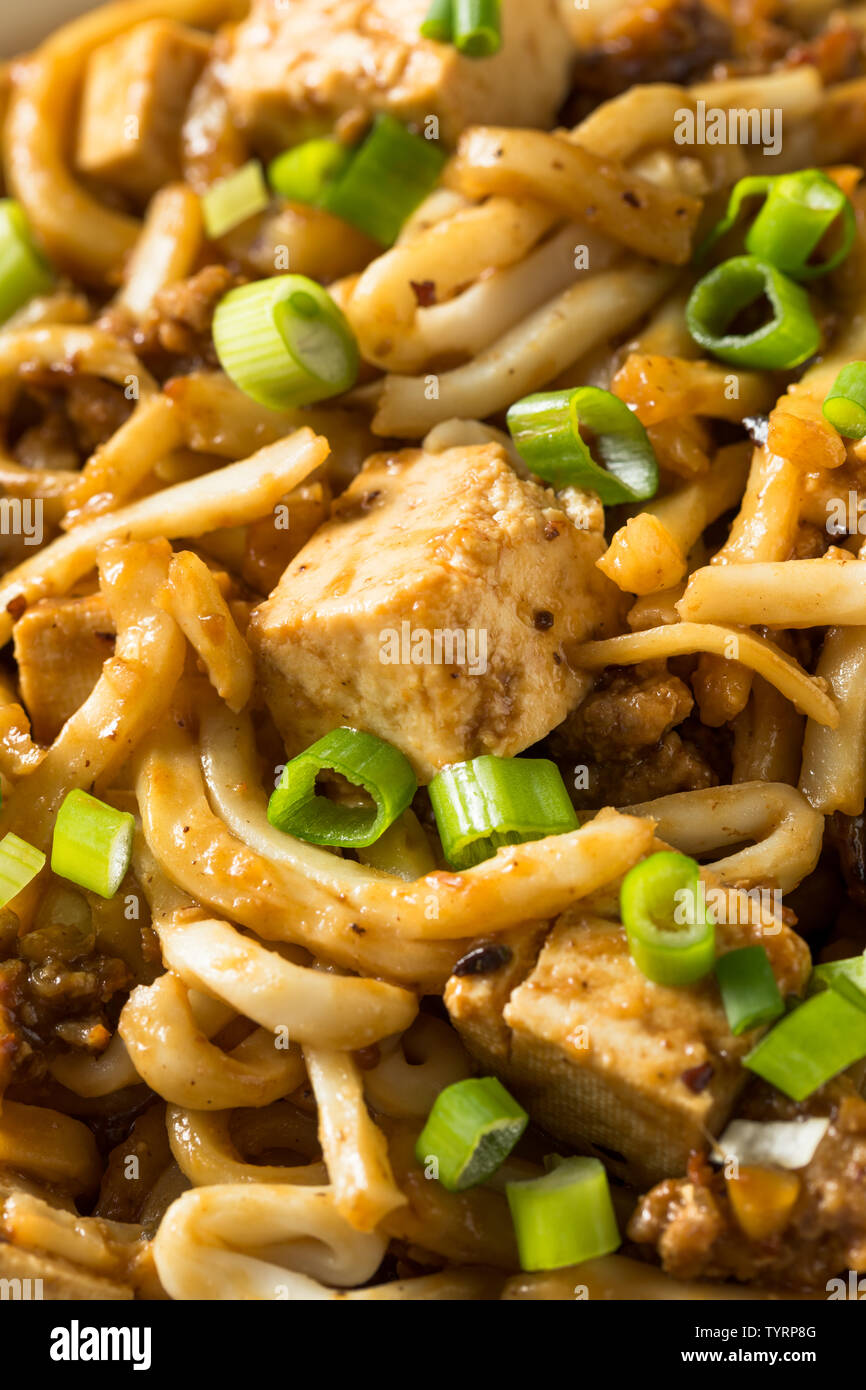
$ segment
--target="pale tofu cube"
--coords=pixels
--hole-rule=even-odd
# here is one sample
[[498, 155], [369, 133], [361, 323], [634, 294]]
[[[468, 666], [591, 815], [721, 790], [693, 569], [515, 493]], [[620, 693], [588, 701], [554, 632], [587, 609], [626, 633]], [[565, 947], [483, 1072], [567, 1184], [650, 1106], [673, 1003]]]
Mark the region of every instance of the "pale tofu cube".
[[[690, 1152], [707, 1148], [709, 1136], [720, 1133], [749, 1074], [740, 1064], [761, 1030], [735, 1037], [730, 1032], [714, 974], [689, 987], [662, 987], [646, 979], [631, 959], [622, 925], [574, 909], [557, 919], [532, 969], [523, 965], [516, 979], [504, 973], [507, 999], [483, 977], [451, 977], [444, 998], [456, 1029], [484, 1069], [497, 1074], [524, 1104], [537, 1124], [574, 1148], [600, 1156], [614, 1174], [641, 1188], [685, 1171]], [[810, 966], [806, 944], [782, 924], [777, 935], [759, 934], [759, 927], [720, 924], [716, 930], [719, 951], [757, 943], [765, 945], [783, 996], [803, 989]]]
[[96, 49], [89, 60], [83, 91], [75, 163], [82, 172], [116, 186], [138, 199], [146, 199], [165, 183], [180, 176], [180, 131], [189, 96], [207, 57], [209, 46], [206, 36], [169, 20], [155, 19], [140, 24]]
[[594, 566], [605, 545], [601, 532], [575, 528], [550, 491], [517, 477], [498, 443], [429, 454], [417, 449], [374, 455], [333, 506], [332, 516], [290, 563], [272, 596], [252, 614], [249, 635], [269, 706], [291, 756], [338, 725], [357, 727], [375, 733], [403, 750], [424, 782], [443, 766], [488, 753], [511, 757], [554, 729], [586, 691], [587, 677], [569, 667], [570, 645], [610, 628], [620, 605], [619, 592]]
[[102, 672], [104, 661], [113, 655], [115, 637], [113, 623], [101, 595], [45, 599], [37, 601], [22, 616], [14, 626], [14, 655], [18, 664], [21, 698], [30, 719], [34, 739], [43, 745], [52, 742], [65, 722], [85, 701]]
[[472, 59], [461, 56], [453, 45], [430, 42], [419, 34], [430, 0], [292, 0], [254, 0], [249, 18], [238, 27], [229, 57], [218, 65], [238, 125], [280, 147], [331, 129], [339, 120], [350, 121], [384, 110], [407, 122], [423, 125], [428, 116], [437, 116], [443, 141], [453, 145], [462, 130], [473, 123], [550, 127], [566, 94], [574, 48], [556, 0], [503, 0], [503, 46], [492, 58]]

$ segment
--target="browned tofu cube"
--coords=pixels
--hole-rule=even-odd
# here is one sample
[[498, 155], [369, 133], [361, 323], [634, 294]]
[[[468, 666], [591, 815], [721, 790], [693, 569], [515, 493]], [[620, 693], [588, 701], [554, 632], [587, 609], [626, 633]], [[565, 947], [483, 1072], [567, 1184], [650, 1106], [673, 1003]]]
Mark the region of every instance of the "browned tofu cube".
[[[453, 976], [444, 995], [454, 1025], [483, 1068], [500, 1076], [543, 1128], [578, 1150], [598, 1154], [614, 1173], [642, 1189], [667, 1176], [684, 1174], [690, 1151], [707, 1147], [708, 1136], [720, 1132], [749, 1073], [739, 1064], [758, 1036], [759, 1029], [735, 1038], [730, 1032], [714, 975], [688, 987], [664, 988], [646, 979], [631, 959], [621, 924], [571, 910], [556, 921], [533, 966], [516, 955], [497, 986], [495, 976]], [[803, 941], [782, 924], [777, 935], [758, 934], [759, 928], [747, 924], [716, 927], [719, 951], [761, 942], [767, 949], [782, 995], [801, 991], [809, 971], [809, 952]]]
[[605, 627], [618, 609], [618, 591], [594, 566], [605, 545], [599, 531], [579, 530], [561, 510], [553, 493], [516, 476], [498, 443], [428, 454], [416, 449], [374, 455], [333, 506], [331, 518], [290, 563], [272, 596], [253, 613], [248, 636], [256, 656], [268, 703], [291, 756], [337, 726], [354, 726], [377, 734], [402, 749], [424, 781], [444, 765], [488, 753], [510, 756], [530, 746], [557, 725], [585, 691], [586, 678], [569, 668], [568, 647]]
[[190, 92], [204, 64], [209, 48], [207, 37], [169, 20], [155, 19], [140, 24], [96, 49], [89, 60], [83, 92], [75, 163], [81, 171], [112, 184], [138, 199], [146, 199], [165, 183], [180, 175], [179, 140], [181, 125]]
[[430, 115], [438, 118], [442, 140], [453, 145], [462, 129], [473, 123], [550, 127], [566, 94], [574, 48], [556, 0], [503, 0], [502, 49], [493, 58], [473, 59], [461, 56], [453, 45], [430, 42], [419, 34], [430, 0], [261, 0], [254, 0], [249, 18], [238, 27], [229, 56], [219, 67], [238, 125], [279, 146], [331, 129], [340, 118], [355, 118], [386, 110], [407, 122], [423, 124]]
[[98, 594], [93, 596], [44, 599], [34, 603], [14, 626], [14, 653], [18, 666], [22, 700], [30, 719], [34, 738], [41, 743], [51, 743], [65, 722], [87, 698], [101, 673], [104, 661], [114, 652], [113, 624], [102, 597]]

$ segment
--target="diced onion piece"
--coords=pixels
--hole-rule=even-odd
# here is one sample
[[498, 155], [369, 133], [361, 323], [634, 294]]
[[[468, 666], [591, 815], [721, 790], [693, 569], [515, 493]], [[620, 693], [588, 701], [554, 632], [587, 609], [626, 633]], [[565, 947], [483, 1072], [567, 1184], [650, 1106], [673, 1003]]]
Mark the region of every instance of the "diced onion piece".
[[741, 1165], [753, 1166], [772, 1165], [791, 1170], [803, 1168], [811, 1161], [830, 1124], [829, 1118], [816, 1117], [790, 1121], [752, 1121], [739, 1119], [731, 1122], [715, 1145], [717, 1161], [732, 1159]]
[[506, 1184], [506, 1191], [515, 1231], [522, 1270], [529, 1271], [556, 1269], [599, 1257], [615, 1251], [621, 1242], [604, 1165], [597, 1158], [577, 1157], [559, 1161], [547, 1174], [536, 1179]]
[[499, 1167], [514, 1147], [528, 1124], [528, 1115], [495, 1077], [469, 1079], [449, 1085], [439, 1094], [417, 1141], [415, 1151], [418, 1162], [426, 1167], [435, 1159], [437, 1178], [448, 1191], [461, 1191], [486, 1181]]
[[[375, 735], [350, 728], [337, 728], [286, 764], [277, 787], [269, 800], [267, 819], [275, 828], [310, 843], [334, 847], [359, 847], [371, 845], [407, 809], [417, 789], [417, 780], [411, 766], [403, 753]], [[355, 786], [363, 787], [376, 804], [373, 808], [345, 806], [316, 793], [317, 775], [325, 769], [339, 773]]]
[[59, 810], [55, 824], [52, 847], [51, 866], [53, 872], [107, 899], [113, 898], [127, 871], [131, 858], [135, 821], [132, 813], [122, 812], [78, 788], [67, 794]]

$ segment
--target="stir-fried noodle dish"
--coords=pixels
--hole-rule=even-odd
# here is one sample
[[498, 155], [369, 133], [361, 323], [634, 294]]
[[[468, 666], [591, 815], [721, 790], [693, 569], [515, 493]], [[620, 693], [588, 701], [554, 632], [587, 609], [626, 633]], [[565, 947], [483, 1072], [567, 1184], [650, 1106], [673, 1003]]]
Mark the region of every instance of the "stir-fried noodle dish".
[[866, 66], [866, 6], [791, 0], [302, 0], [126, 0], [87, 11], [0, 69], [0, 639], [0, 1275], [57, 1299], [384, 1300], [831, 1298], [866, 1267]]

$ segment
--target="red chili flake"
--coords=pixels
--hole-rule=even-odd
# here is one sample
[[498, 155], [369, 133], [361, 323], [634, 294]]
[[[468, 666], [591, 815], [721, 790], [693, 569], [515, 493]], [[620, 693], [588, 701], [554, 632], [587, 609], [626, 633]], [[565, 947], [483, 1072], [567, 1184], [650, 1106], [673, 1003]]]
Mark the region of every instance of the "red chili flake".
[[501, 943], [493, 944], [475, 948], [462, 957], [456, 964], [453, 971], [454, 976], [484, 975], [496, 971], [511, 960], [512, 952], [509, 947]]
[[698, 1094], [705, 1090], [714, 1074], [714, 1068], [711, 1063], [707, 1062], [684, 1071], [681, 1075], [681, 1079], [693, 1093]]
[[429, 280], [419, 281], [421, 282], [410, 281], [411, 287], [415, 295], [417, 303], [420, 307], [429, 307], [437, 303], [437, 299], [436, 282]]
[[708, 1162], [709, 1156], [707, 1150], [692, 1150], [689, 1155], [687, 1166], [687, 1178], [696, 1186], [707, 1186], [713, 1176], [713, 1170]]

